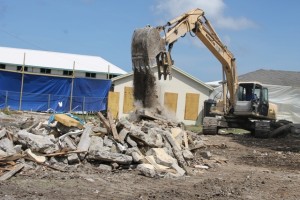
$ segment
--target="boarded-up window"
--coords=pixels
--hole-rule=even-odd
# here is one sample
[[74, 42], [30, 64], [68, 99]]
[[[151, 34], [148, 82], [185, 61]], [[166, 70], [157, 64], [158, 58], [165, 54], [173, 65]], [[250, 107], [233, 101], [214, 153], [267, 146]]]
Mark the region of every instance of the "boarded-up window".
[[198, 112], [199, 102], [200, 95], [199, 94], [191, 93], [186, 93], [185, 111], [185, 114], [184, 119], [187, 120], [196, 120], [198, 116]]
[[119, 92], [109, 92], [108, 99], [108, 108], [110, 111], [114, 119], [116, 119], [118, 115], [119, 111]]
[[172, 93], [166, 92], [164, 95], [164, 106], [170, 111], [175, 113], [176, 115], [177, 110], [177, 106], [178, 94], [176, 93]]
[[125, 87], [124, 90], [124, 98], [123, 113], [128, 113], [133, 110], [134, 110], [134, 106], [133, 103], [134, 105], [133, 89], [132, 87]]

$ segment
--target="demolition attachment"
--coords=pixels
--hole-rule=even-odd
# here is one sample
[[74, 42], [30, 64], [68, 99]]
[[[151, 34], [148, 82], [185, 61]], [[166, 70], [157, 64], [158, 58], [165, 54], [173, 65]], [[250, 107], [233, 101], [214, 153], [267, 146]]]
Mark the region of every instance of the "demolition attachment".
[[133, 34], [131, 48], [131, 50], [133, 69], [134, 72], [139, 72], [143, 71], [144, 73], [151, 70], [150, 68], [156, 66], [158, 67], [158, 77], [160, 81], [162, 75], [164, 75], [164, 81], [169, 74], [171, 80], [171, 67], [173, 63], [170, 54], [165, 47], [165, 41], [160, 35], [160, 28], [156, 28], [148, 26], [147, 27], [135, 30]]

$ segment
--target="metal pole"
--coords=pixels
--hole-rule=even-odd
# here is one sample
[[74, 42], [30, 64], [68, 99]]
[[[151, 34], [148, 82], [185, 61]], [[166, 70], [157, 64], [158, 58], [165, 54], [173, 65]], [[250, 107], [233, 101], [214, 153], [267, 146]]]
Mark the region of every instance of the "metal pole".
[[85, 108], [85, 95], [83, 98], [83, 110], [82, 108], [83, 112], [82, 114], [84, 114]]
[[108, 70], [107, 79], [109, 79], [110, 73], [110, 65], [108, 65]]
[[50, 104], [51, 94], [48, 94], [48, 109], [50, 109]]
[[73, 93], [73, 89], [75, 74], [75, 60], [73, 63], [73, 70], [72, 79], [71, 88], [70, 101], [70, 105], [69, 112], [73, 111], [72, 110], [72, 103]]
[[19, 108], [19, 112], [21, 110], [22, 106], [22, 101], [23, 91], [24, 77], [24, 73], [25, 61], [26, 53], [24, 53], [23, 61], [22, 70], [22, 75], [21, 88], [20, 95]]

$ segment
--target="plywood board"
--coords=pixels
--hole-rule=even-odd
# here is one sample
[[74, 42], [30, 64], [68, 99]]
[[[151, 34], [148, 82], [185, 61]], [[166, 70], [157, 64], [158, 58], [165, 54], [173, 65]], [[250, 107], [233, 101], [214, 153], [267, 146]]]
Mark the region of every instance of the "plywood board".
[[187, 120], [196, 120], [198, 116], [198, 110], [199, 104], [200, 94], [190, 93], [186, 93], [185, 111], [185, 114], [184, 119]]
[[112, 92], [110, 91], [108, 95], [108, 109], [109, 109], [111, 113], [113, 118], [116, 119], [118, 117], [119, 109], [119, 96], [120, 96], [119, 92]]
[[164, 97], [164, 106], [169, 110], [175, 113], [176, 115], [177, 109], [177, 104], [178, 98], [178, 94], [176, 93], [165, 92]]
[[133, 91], [133, 87], [124, 87], [124, 98], [123, 109], [123, 113], [129, 113], [129, 112], [134, 110], [134, 102]]

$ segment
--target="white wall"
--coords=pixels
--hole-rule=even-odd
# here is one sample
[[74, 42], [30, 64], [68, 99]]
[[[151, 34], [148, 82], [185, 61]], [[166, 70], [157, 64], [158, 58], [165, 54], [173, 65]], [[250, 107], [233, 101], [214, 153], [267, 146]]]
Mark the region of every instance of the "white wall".
[[[177, 72], [178, 71], [173, 70], [173, 76], [172, 81], [168, 79], [164, 81], [165, 80], [156, 81], [157, 87], [157, 91], [160, 103], [163, 105], [164, 99], [164, 93], [167, 92], [177, 93], [178, 95], [177, 107], [176, 118], [181, 121], [188, 125], [194, 124], [202, 122], [202, 113], [204, 101], [208, 99], [210, 93], [209, 89], [197, 82], [182, 74]], [[200, 95], [199, 103], [198, 108], [199, 114], [197, 122], [190, 120], [184, 120], [185, 107], [186, 93], [195, 93]], [[119, 107], [119, 117], [126, 116], [123, 112], [124, 92], [124, 87], [133, 87], [133, 75], [114, 81], [114, 92], [120, 92]], [[155, 76], [157, 77], [157, 72], [154, 72]]]
[[[36, 67], [25, 66], [28, 68], [27, 72], [36, 73], [40, 74], [40, 69], [42, 68]], [[63, 69], [53, 69], [49, 68], [47, 69], [51, 69], [51, 74], [54, 75], [63, 76]], [[6, 64], [5, 69], [10, 70], [17, 71], [17, 66], [19, 65], [10, 64]], [[86, 77], [86, 72], [79, 71], [75, 71], [75, 77], [79, 77], [81, 78]], [[96, 79], [107, 79], [107, 74], [103, 73], [96, 73]], [[47, 68], [46, 66], [45, 68]]]

